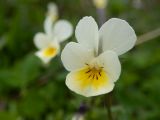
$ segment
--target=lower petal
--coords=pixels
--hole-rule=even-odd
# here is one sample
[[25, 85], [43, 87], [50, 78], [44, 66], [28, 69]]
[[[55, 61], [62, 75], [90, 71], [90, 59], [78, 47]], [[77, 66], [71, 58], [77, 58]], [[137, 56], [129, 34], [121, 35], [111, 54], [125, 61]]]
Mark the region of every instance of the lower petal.
[[44, 49], [37, 52], [36, 51], [36, 56], [38, 56], [45, 64], [49, 62], [50, 62], [51, 59], [55, 57], [58, 53], [58, 49], [53, 47], [48, 47]]
[[94, 70], [90, 72], [88, 68], [89, 67], [85, 67], [79, 70], [75, 71], [74, 71], [68, 74], [66, 81], [66, 84], [69, 88], [70, 89], [75, 92], [79, 94], [87, 97], [101, 95], [99, 94], [104, 94], [109, 92], [113, 90], [114, 86], [114, 83], [110, 82], [109, 78], [105, 71], [103, 69], [100, 71], [94, 71]]

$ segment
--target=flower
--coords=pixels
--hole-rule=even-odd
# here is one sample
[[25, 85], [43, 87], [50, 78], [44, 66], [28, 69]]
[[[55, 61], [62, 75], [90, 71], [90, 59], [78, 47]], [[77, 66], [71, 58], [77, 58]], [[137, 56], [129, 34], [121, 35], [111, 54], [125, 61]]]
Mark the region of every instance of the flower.
[[68, 43], [63, 50], [61, 55], [61, 59], [64, 66], [70, 73], [67, 75], [66, 80], [66, 84], [70, 90], [71, 90], [79, 94], [87, 97], [94, 96], [107, 93], [113, 90], [115, 82], [117, 81], [120, 75], [121, 71], [121, 65], [118, 56], [123, 54], [130, 50], [135, 44], [137, 38], [135, 33], [131, 26], [125, 21], [117, 18], [112, 18], [102, 25], [102, 26], [98, 32], [98, 27], [96, 22], [95, 21], [92, 17], [84, 17], [78, 24], [75, 31], [75, 35], [77, 39], [78, 43], [72, 42]]
[[105, 8], [107, 4], [108, 0], [93, 0], [93, 4], [94, 4], [96, 8], [101, 9]]
[[[34, 37], [34, 42], [35, 46], [40, 50], [37, 52], [36, 51], [36, 56], [37, 56], [45, 63], [47, 63], [59, 53], [60, 49], [60, 42], [62, 42], [64, 41], [72, 35], [73, 29], [72, 25], [67, 21], [65, 20], [61, 20], [55, 21], [52, 19], [55, 14], [48, 14], [48, 15], [45, 20], [44, 25], [44, 27], [45, 33], [39, 32], [41, 33], [37, 33]], [[54, 13], [53, 7], [55, 7], [53, 3], [51, 4], [49, 4], [49, 13]]]
[[52, 18], [53, 22], [54, 21], [58, 19], [58, 8], [56, 4], [52, 2], [48, 4], [48, 7], [47, 16]]
[[60, 42], [62, 42], [71, 36], [73, 30], [72, 26], [68, 21], [64, 20], [60, 20], [56, 22], [53, 27], [51, 31], [44, 31], [47, 33], [37, 33], [34, 38], [34, 42], [36, 46], [39, 50], [36, 54], [39, 58], [41, 58], [44, 63], [47, 63], [54, 57], [59, 53], [60, 47]]
[[79, 114], [75, 114], [72, 118], [72, 120], [85, 120], [84, 117], [84, 115]]

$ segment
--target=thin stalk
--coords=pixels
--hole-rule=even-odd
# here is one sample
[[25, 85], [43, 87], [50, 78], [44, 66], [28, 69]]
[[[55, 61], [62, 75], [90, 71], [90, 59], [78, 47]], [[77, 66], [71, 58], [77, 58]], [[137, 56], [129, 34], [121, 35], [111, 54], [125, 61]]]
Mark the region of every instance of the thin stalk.
[[108, 93], [106, 97], [107, 101], [107, 105], [108, 117], [109, 120], [113, 120], [112, 111], [111, 112], [112, 100], [112, 96], [110, 92], [109, 95]]
[[139, 36], [136, 44], [137, 45], [141, 44], [148, 41], [152, 40], [157, 37], [160, 36], [160, 28], [154, 30]]
[[[104, 8], [99, 9], [101, 8], [97, 8], [97, 12], [98, 18], [99, 26], [102, 26], [105, 22], [107, 18], [106, 17], [106, 9]], [[107, 103], [108, 118], [108, 120], [113, 120], [112, 112], [111, 109], [112, 100], [111, 96], [112, 98], [111, 93], [110, 93], [106, 95]], [[99, 48], [101, 48], [102, 43], [100, 41], [100, 45]], [[102, 50], [99, 49], [98, 51], [100, 52]]]
[[99, 9], [101, 8], [97, 8], [97, 12], [98, 18], [99, 26], [102, 26], [106, 20], [106, 12], [105, 8]]

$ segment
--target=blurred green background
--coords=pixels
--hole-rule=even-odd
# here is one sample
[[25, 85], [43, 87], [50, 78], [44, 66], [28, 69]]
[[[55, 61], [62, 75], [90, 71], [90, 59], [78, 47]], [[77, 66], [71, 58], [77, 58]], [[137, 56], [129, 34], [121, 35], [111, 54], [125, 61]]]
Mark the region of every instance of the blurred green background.
[[[0, 0], [0, 120], [72, 120], [72, 117], [78, 112], [84, 113], [85, 120], [107, 120], [107, 112], [106, 99], [104, 96], [100, 96], [88, 98], [83, 97], [72, 92], [65, 86], [65, 77], [68, 73], [62, 65], [59, 56], [52, 60], [48, 66], [44, 66], [40, 60], [33, 54], [37, 50], [33, 43], [33, 38], [36, 32], [43, 31], [43, 22], [45, 18], [47, 9], [47, 5], [51, 0]], [[112, 93], [112, 112], [115, 120], [160, 120], [160, 37], [159, 37], [143, 44], [138, 45], [132, 50], [126, 54], [120, 57], [122, 64], [122, 73], [120, 78], [116, 84], [115, 88]], [[138, 35], [148, 32], [160, 27], [160, 0], [109, 0], [106, 10], [107, 19], [114, 17], [118, 17], [127, 20], [135, 30]], [[54, 2], [58, 5], [60, 19], [64, 18], [70, 21], [75, 27], [79, 20], [84, 16], [92, 16], [97, 20], [96, 8], [93, 5], [91, 0], [52, 0]], [[62, 49], [68, 41], [75, 41], [74, 34], [70, 39], [62, 44]], [[83, 108], [78, 108], [83, 103]]]

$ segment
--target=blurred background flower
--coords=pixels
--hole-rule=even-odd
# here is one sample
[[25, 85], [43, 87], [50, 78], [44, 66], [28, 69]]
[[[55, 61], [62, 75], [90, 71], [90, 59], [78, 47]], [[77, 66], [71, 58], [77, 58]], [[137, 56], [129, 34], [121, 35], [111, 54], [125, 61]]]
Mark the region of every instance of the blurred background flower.
[[[84, 117], [87, 120], [106, 120], [107, 115], [106, 100], [103, 96], [88, 98], [83, 97], [75, 94], [68, 89], [64, 83], [67, 73], [64, 69], [58, 56], [53, 59], [48, 67], [44, 67], [39, 59], [34, 54], [36, 49], [33, 43], [33, 38], [34, 34], [43, 30], [43, 25], [46, 15], [47, 7], [48, 3], [53, 2], [57, 4], [59, 13], [59, 19], [66, 19], [72, 23], [74, 27], [83, 16], [93, 16], [97, 20], [97, 15], [95, 7], [92, 0], [0, 0], [0, 120], [71, 120], [77, 111], [77, 110], [83, 101], [88, 107]], [[122, 74], [112, 94], [112, 111], [115, 120], [160, 120], [160, 103], [159, 105], [160, 97], [160, 57], [159, 52], [160, 36], [147, 42], [138, 45], [131, 51], [121, 57], [121, 60], [123, 68]], [[139, 10], [132, 5], [135, 0], [109, 0], [105, 10], [107, 18], [118, 17], [129, 22], [136, 32], [138, 36], [156, 29], [160, 27], [160, 9], [160, 0], [141, 0], [142, 7]], [[68, 41], [75, 41], [75, 37], [73, 35]], [[65, 40], [61, 45], [62, 50], [67, 41], [66, 42]]]
[[102, 9], [106, 7], [107, 5], [108, 0], [93, 0], [93, 2], [96, 8]]
[[58, 7], [55, 3], [51, 2], [50, 2], [47, 7], [48, 7], [47, 16], [47, 17], [51, 17], [53, 21], [57, 20], [58, 18]]
[[71, 23], [66, 20], [57, 20], [58, 16], [58, 9], [55, 3], [49, 3], [48, 6], [48, 13], [45, 19], [44, 24], [45, 33], [36, 33], [34, 37], [34, 42], [35, 46], [40, 50], [34, 54], [37, 56], [46, 64], [50, 62], [52, 58], [53, 58], [59, 53], [60, 49], [60, 42], [62, 42], [66, 40], [71, 36], [73, 31], [73, 27], [72, 27]]

